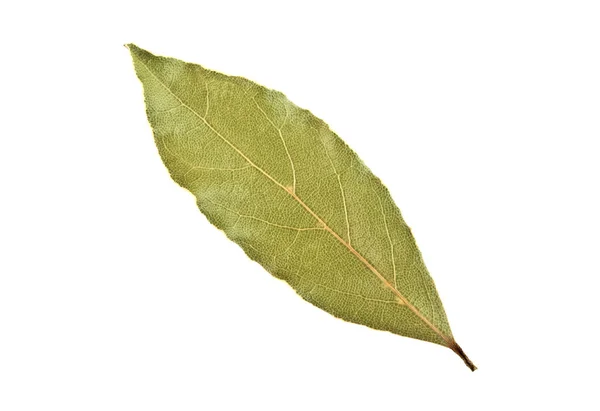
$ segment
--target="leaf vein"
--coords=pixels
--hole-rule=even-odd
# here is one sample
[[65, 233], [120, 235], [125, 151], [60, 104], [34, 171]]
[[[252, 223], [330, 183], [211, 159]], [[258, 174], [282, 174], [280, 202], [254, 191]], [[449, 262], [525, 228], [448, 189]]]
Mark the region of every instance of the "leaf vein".
[[252, 96], [252, 99], [258, 109], [271, 125], [277, 132], [281, 140], [287, 156], [290, 164], [292, 175], [292, 190], [295, 194], [296, 188], [296, 173], [294, 163], [292, 159], [285, 140], [283, 137], [282, 130], [281, 130], [286, 123], [288, 114], [287, 107], [285, 107], [286, 112], [286, 116], [281, 126], [277, 127], [274, 123], [260, 106], [256, 100], [254, 96]]
[[395, 258], [394, 247], [389, 230], [383, 206], [381, 199], [375, 190], [371, 186], [371, 189], [377, 198], [380, 206], [381, 215], [382, 215], [385, 228], [390, 248], [391, 261], [393, 270], [393, 274], [394, 284], [395, 288], [398, 289], [397, 278], [397, 274], [395, 262]]
[[222, 208], [229, 212], [234, 214], [241, 218], [245, 218], [255, 220], [271, 226], [273, 226], [284, 229], [293, 230], [300, 232], [300, 231], [304, 231], [325, 230], [324, 228], [320, 227], [298, 227], [283, 225], [271, 222], [252, 215], [244, 214], [238, 212], [223, 205], [206, 198], [205, 200], [212, 204]]
[[341, 194], [344, 212], [345, 217], [346, 229], [346, 233], [349, 245], [351, 245], [350, 226], [348, 215], [346, 200], [345, 193], [341, 181], [340, 175], [337, 170], [334, 164], [322, 139], [322, 137], [318, 129], [312, 127], [317, 133], [320, 142], [332, 168], [336, 176]]
[[398, 304], [397, 300], [386, 300], [369, 297], [365, 296], [361, 294], [344, 291], [316, 282], [313, 280], [308, 279], [297, 272], [292, 274], [300, 278], [313, 284], [313, 286], [309, 292], [310, 293], [315, 289], [313, 288], [319, 287], [325, 289], [329, 291], [348, 296], [353, 297], [360, 298], [366, 301], [370, 301], [375, 302], [387, 304]]

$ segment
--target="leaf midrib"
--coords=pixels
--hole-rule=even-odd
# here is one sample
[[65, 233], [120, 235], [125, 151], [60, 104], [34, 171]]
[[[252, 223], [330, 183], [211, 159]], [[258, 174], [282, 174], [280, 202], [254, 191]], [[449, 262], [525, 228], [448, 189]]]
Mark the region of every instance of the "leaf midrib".
[[301, 206], [321, 224], [323, 228], [333, 236], [353, 254], [374, 274], [382, 281], [384, 285], [392, 291], [404, 305], [408, 308], [431, 329], [451, 348], [456, 344], [452, 337], [447, 336], [434, 325], [413, 305], [408, 300], [408, 299], [393, 286], [387, 280], [368, 260], [341, 237], [318, 215], [296, 195], [293, 186], [289, 188], [280, 183], [268, 173], [256, 164], [239, 149], [212, 126], [207, 120], [191, 107], [187, 104], [166, 85], [142, 60], [138, 58], [140, 63], [156, 81], [195, 116], [202, 121], [205, 125], [243, 158], [253, 167], [295, 199]]

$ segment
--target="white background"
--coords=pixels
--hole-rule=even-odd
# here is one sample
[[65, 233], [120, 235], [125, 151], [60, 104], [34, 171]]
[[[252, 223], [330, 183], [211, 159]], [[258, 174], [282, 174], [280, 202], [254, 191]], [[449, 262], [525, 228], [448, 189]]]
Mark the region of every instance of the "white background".
[[[3, 2], [0, 14], [0, 410], [395, 410], [598, 409], [598, 309], [600, 225], [600, 11], [597, 1], [464, 1], [364, 2], [167, 1]], [[191, 195], [172, 182], [157, 153], [145, 115], [141, 88], [123, 44], [131, 42], [156, 53], [192, 61], [228, 74], [241, 75], [286, 93], [291, 100], [326, 120], [389, 187], [417, 239], [446, 308], [456, 338], [480, 369], [472, 374], [449, 349], [339, 321], [300, 299], [286, 284], [271, 277], [201, 216]]]

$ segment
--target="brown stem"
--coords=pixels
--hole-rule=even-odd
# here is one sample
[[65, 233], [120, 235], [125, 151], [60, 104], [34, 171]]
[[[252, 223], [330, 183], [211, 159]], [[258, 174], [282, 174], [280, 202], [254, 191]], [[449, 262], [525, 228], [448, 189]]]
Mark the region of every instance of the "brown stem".
[[464, 362], [471, 370], [471, 371], [475, 371], [477, 368], [471, 361], [458, 344], [453, 340], [449, 346], [449, 348], [453, 350]]

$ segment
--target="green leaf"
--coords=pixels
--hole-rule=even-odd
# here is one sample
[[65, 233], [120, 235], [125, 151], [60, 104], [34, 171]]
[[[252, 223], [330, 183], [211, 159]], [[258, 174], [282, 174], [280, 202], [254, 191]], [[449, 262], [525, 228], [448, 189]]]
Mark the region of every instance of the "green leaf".
[[444, 309], [412, 235], [387, 189], [350, 148], [321, 120], [290, 102], [282, 93], [266, 88], [244, 78], [227, 76], [180, 60], [156, 56], [133, 45], [129, 45], [137, 75], [143, 84], [148, 117], [161, 158], [175, 181], [195, 195], [198, 206], [212, 224], [224, 231], [228, 238], [240, 245], [249, 257], [259, 263], [273, 275], [288, 282], [302, 298], [339, 318], [378, 329], [447, 346], [457, 353], [471, 369], [475, 367], [454, 340]]

